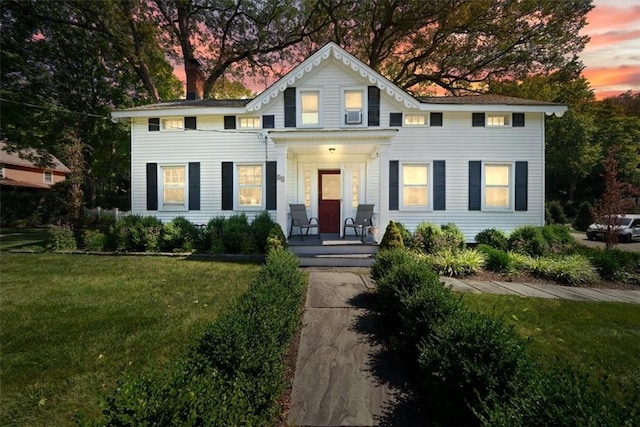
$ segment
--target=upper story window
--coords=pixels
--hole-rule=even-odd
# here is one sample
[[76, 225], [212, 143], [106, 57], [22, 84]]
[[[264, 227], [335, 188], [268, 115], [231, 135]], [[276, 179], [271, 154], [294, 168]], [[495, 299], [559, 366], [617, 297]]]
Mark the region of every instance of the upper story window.
[[44, 171], [43, 176], [43, 182], [47, 184], [53, 184], [53, 173], [50, 171]]
[[407, 126], [423, 126], [427, 124], [426, 116], [423, 114], [409, 114], [404, 116], [404, 125]]
[[240, 117], [238, 118], [239, 128], [246, 128], [253, 129], [260, 128], [261, 126], [261, 122], [260, 117]]
[[404, 208], [427, 208], [429, 205], [429, 165], [425, 164], [404, 164], [402, 167], [401, 183], [402, 181], [402, 203]]
[[512, 176], [510, 164], [484, 164], [484, 207], [488, 209], [511, 209]]
[[5, 178], [5, 174], [6, 174], [4, 165], [0, 165], [0, 179], [4, 179]]
[[163, 209], [186, 209], [186, 166], [182, 165], [172, 165], [170, 166], [161, 166], [162, 184], [161, 194], [162, 196], [162, 201], [161, 205]]
[[493, 114], [489, 113], [491, 114], [487, 114], [486, 121], [486, 126], [490, 127], [493, 126], [510, 126], [509, 115], [503, 114]]
[[316, 90], [300, 90], [300, 122], [302, 126], [320, 126], [320, 91]]
[[161, 122], [162, 124], [162, 130], [165, 131], [170, 131], [183, 130], [184, 128], [183, 119], [181, 118], [163, 118]]
[[344, 97], [344, 125], [361, 125], [363, 122], [363, 114], [365, 110], [364, 101], [364, 91], [361, 89], [345, 89], [343, 93]]

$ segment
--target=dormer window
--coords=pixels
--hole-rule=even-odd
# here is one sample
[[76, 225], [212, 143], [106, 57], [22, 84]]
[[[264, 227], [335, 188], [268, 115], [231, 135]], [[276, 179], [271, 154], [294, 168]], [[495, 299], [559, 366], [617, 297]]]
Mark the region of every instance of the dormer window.
[[311, 127], [320, 125], [320, 91], [316, 90], [300, 90], [300, 122], [302, 126], [309, 126]]
[[344, 125], [360, 125], [363, 123], [364, 101], [364, 94], [363, 90], [357, 89], [344, 89]]

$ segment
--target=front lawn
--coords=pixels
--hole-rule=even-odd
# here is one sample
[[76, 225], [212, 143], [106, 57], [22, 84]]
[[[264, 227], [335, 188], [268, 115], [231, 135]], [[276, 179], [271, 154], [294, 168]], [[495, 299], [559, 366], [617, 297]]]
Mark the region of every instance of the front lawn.
[[550, 367], [560, 361], [566, 362], [582, 371], [587, 372], [595, 378], [608, 376], [614, 386], [620, 381], [625, 384], [635, 383], [640, 385], [640, 364], [638, 358], [640, 354], [640, 306], [635, 304], [530, 298], [513, 296], [482, 294], [464, 294], [464, 300], [468, 306], [474, 310], [502, 316], [507, 325], [512, 325], [519, 334], [525, 337], [532, 337], [531, 349], [545, 366]]
[[2, 388], [0, 400], [0, 425], [73, 425], [77, 418], [92, 419], [99, 414], [99, 394], [113, 391], [116, 380], [128, 373], [136, 374], [162, 364], [182, 353], [207, 324], [212, 322], [246, 291], [248, 285], [260, 267], [256, 265], [190, 261], [183, 259], [108, 256], [103, 257], [48, 254], [2, 254], [0, 269], [2, 299], [0, 307], [2, 354], [0, 365]]
[[45, 228], [30, 228], [20, 229], [2, 228], [0, 231], [0, 251], [15, 249], [21, 249], [26, 247], [35, 246], [43, 247], [49, 236], [49, 231]]

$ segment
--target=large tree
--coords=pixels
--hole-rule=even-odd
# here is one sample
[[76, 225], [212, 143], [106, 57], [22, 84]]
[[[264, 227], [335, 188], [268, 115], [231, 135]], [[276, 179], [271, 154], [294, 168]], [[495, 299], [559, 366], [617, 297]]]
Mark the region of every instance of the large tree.
[[521, 79], [537, 73], [545, 73], [562, 68], [582, 51], [589, 38], [578, 33], [586, 25], [585, 16], [592, 9], [591, 0], [560, 1], [556, 0], [377, 0], [339, 1], [328, 2], [332, 26], [321, 34], [318, 44], [332, 38], [405, 89], [419, 93], [438, 87], [455, 94], [468, 90], [484, 90], [479, 84], [492, 79]]

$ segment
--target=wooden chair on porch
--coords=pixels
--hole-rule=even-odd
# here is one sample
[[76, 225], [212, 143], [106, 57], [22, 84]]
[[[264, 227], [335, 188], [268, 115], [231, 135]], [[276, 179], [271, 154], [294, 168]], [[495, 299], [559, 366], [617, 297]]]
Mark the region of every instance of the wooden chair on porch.
[[[357, 209], [356, 218], [346, 218], [344, 223], [343, 232], [343, 238], [347, 237], [346, 236], [346, 228], [353, 228], [356, 236], [360, 236], [363, 241], [367, 231], [367, 227], [374, 225], [372, 220], [374, 208], [374, 204], [360, 204]], [[360, 230], [360, 233], [357, 232]]]
[[[309, 235], [309, 230], [313, 228], [318, 230], [317, 236], [320, 237], [319, 230], [319, 223], [317, 218], [313, 217], [309, 219], [307, 215], [306, 208], [304, 204], [290, 204], [291, 222], [288, 239], [292, 236], [292, 234], [294, 227], [297, 227], [299, 231], [299, 235], [303, 241], [304, 237]], [[306, 228], [306, 232], [303, 236], [303, 232]], [[311, 222], [315, 220], [315, 223]]]

